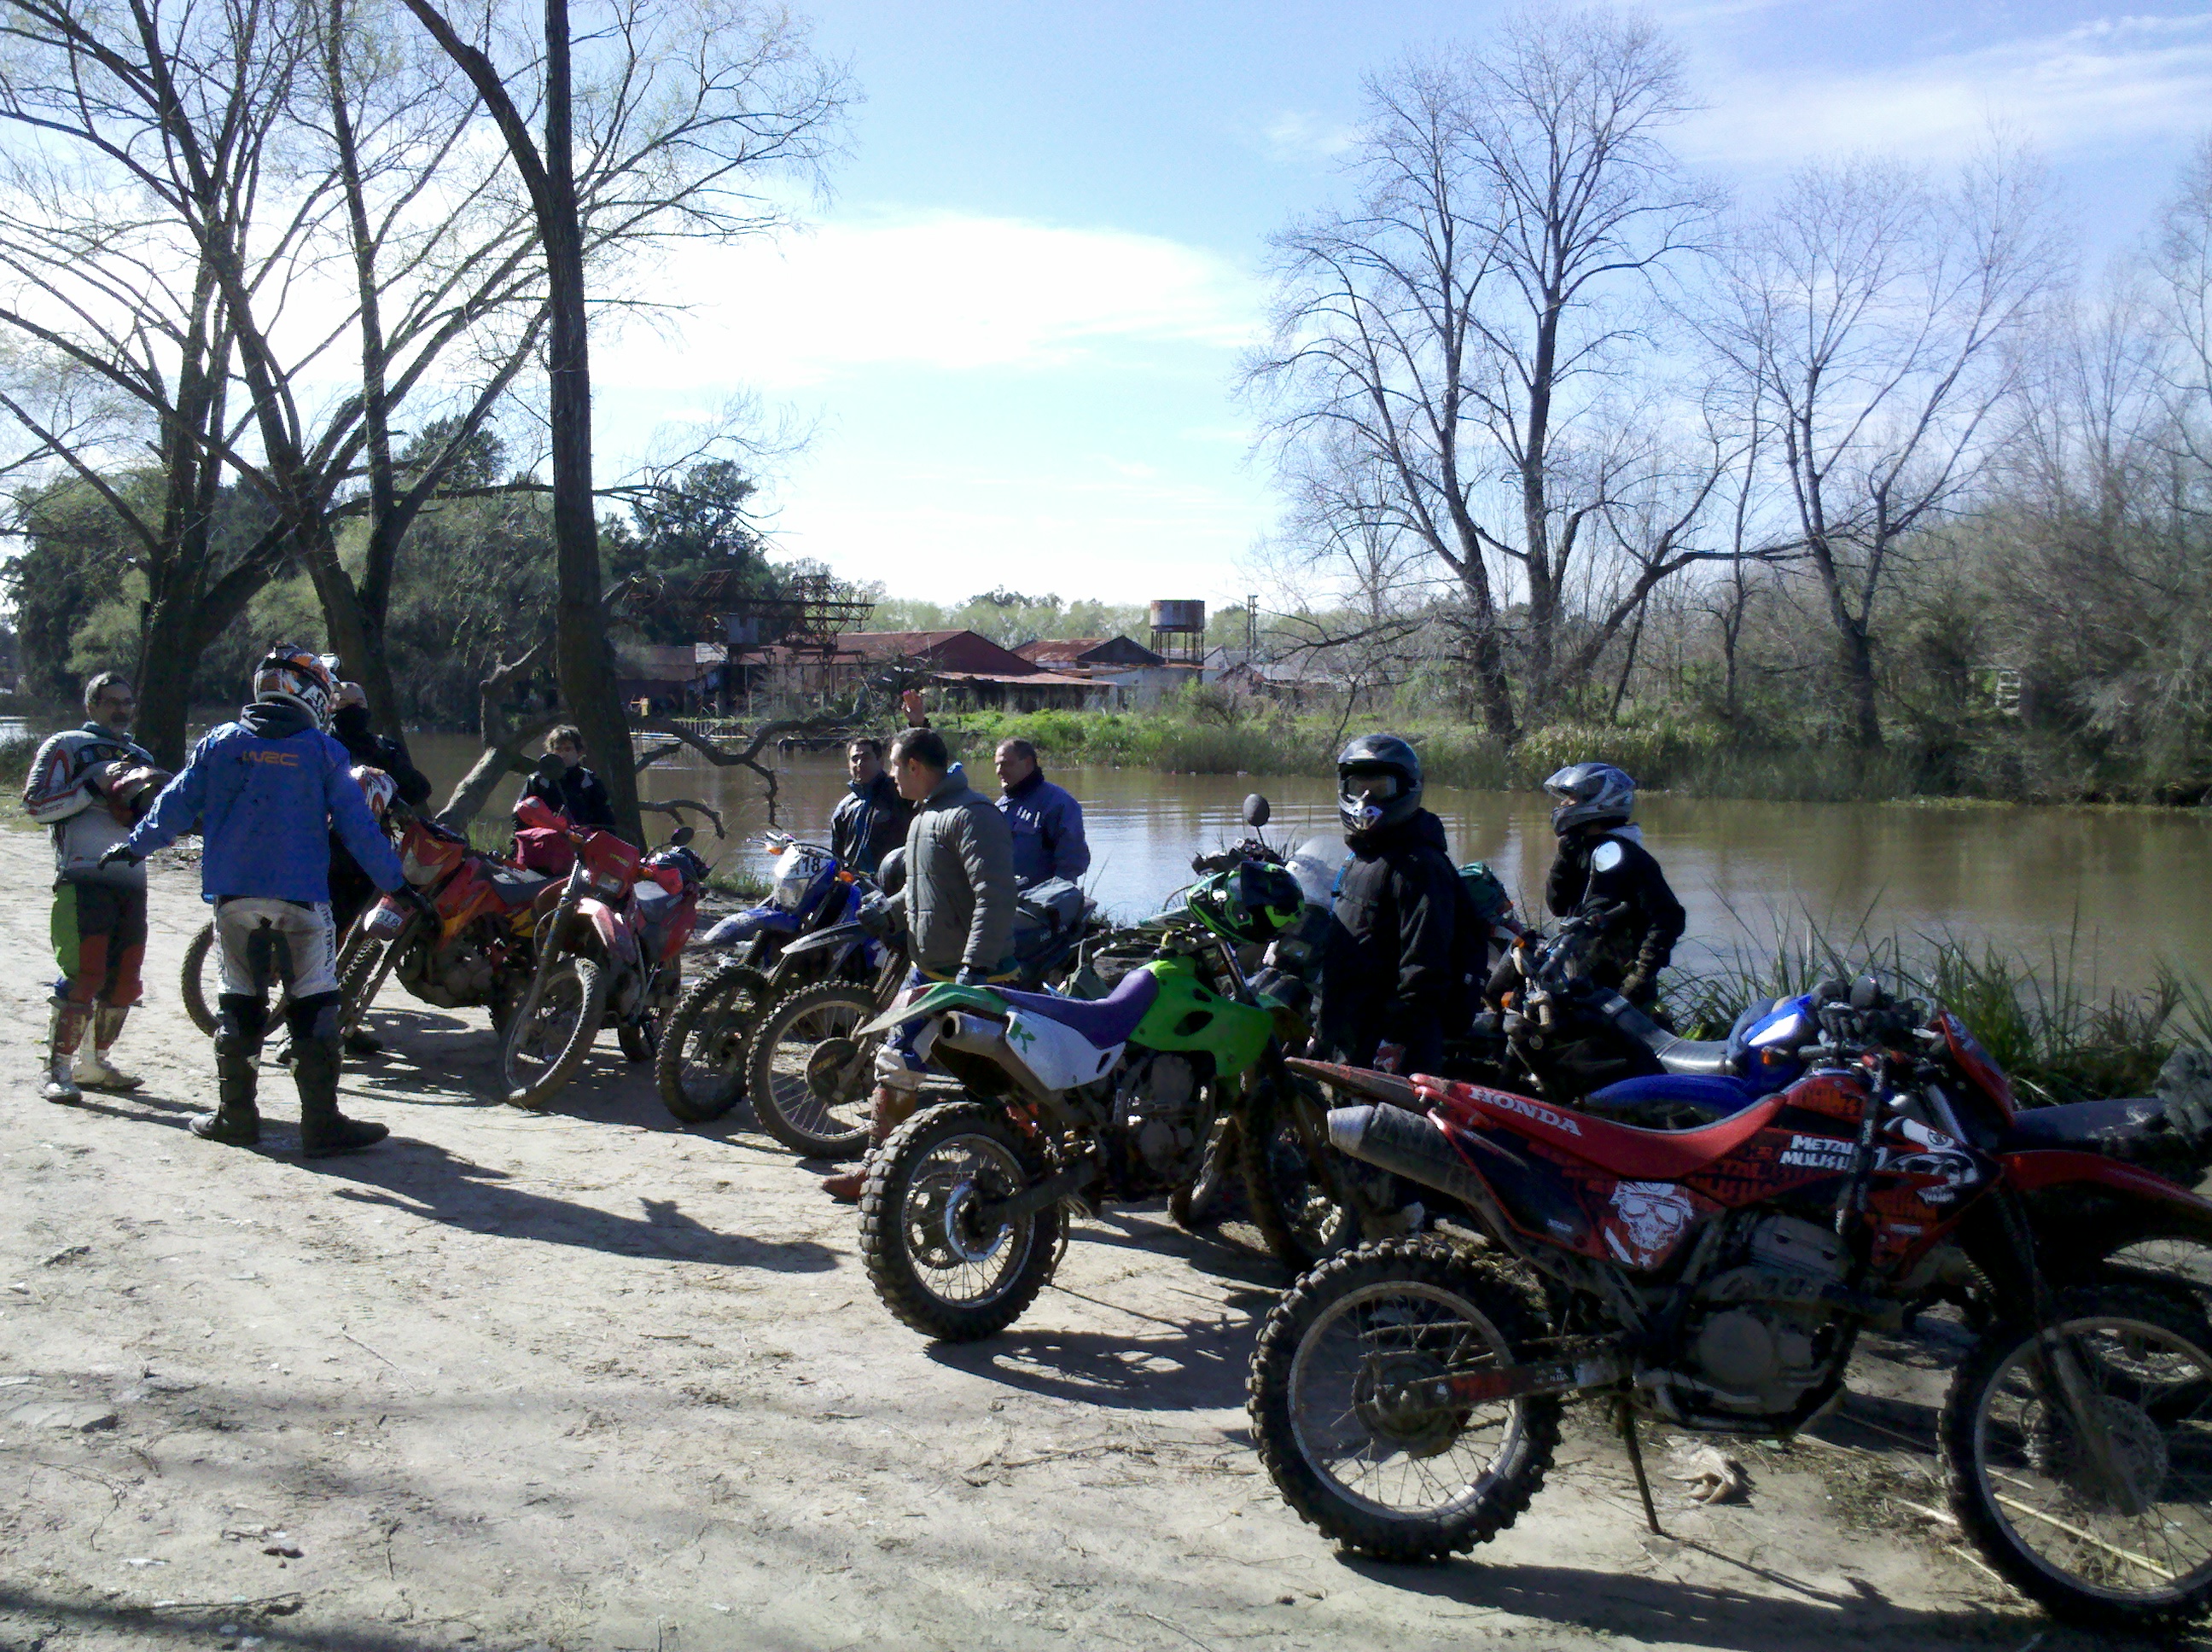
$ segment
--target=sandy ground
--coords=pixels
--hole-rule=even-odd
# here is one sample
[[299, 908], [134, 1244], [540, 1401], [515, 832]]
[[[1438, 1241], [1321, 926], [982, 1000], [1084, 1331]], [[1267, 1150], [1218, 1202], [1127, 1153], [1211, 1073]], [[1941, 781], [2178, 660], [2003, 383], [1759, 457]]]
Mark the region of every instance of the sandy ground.
[[6, 923], [0, 1194], [0, 1647], [628, 1649], [924, 1647], [1584, 1646], [2087, 1648], [2027, 1607], [1954, 1547], [1923, 1447], [1956, 1338], [1945, 1327], [1866, 1355], [1852, 1405], [1794, 1448], [1733, 1447], [1753, 1479], [1748, 1503], [1703, 1511], [1662, 1480], [1667, 1539], [1645, 1534], [1617, 1445], [1581, 1420], [1531, 1514], [1473, 1560], [1416, 1570], [1344, 1561], [1282, 1506], [1247, 1445], [1241, 1399], [1254, 1331], [1282, 1279], [1238, 1228], [1194, 1239], [1150, 1207], [1079, 1226], [1057, 1284], [1008, 1334], [966, 1348], [932, 1347], [891, 1321], [872, 1297], [854, 1252], [855, 1219], [740, 1114], [706, 1130], [678, 1128], [609, 1040], [553, 1113], [529, 1116], [496, 1101], [489, 1027], [395, 997], [374, 1022], [394, 1053], [348, 1071], [348, 1108], [390, 1123], [396, 1139], [370, 1155], [308, 1163], [298, 1158], [289, 1078], [272, 1068], [259, 1151], [203, 1145], [182, 1127], [212, 1091], [210, 1053], [180, 1011], [174, 979], [185, 938], [203, 916], [190, 873], [157, 870], [149, 996], [125, 1048], [146, 1090], [67, 1109], [40, 1100], [36, 1076], [48, 981], [43, 839], [0, 832], [0, 874], [25, 893]]

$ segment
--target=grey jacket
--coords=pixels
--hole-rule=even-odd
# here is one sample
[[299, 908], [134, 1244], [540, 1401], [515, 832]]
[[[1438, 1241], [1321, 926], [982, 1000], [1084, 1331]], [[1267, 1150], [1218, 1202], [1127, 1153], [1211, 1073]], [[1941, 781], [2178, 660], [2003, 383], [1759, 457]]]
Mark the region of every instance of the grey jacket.
[[905, 910], [912, 963], [927, 972], [944, 975], [967, 967], [995, 973], [1011, 951], [1017, 896], [1011, 831], [1004, 815], [956, 769], [920, 805], [906, 836], [906, 884], [898, 899]]

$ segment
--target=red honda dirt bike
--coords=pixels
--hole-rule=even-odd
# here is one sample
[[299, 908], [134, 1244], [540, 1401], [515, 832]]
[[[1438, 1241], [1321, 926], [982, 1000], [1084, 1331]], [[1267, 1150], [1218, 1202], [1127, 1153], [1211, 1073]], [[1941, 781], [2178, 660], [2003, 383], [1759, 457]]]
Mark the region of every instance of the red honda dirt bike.
[[1817, 995], [1820, 1036], [1796, 1083], [1702, 1128], [1653, 1131], [1474, 1084], [1295, 1061], [1289, 1065], [1367, 1102], [1330, 1112], [1329, 1138], [1341, 1151], [1417, 1181], [1489, 1248], [1460, 1248], [1440, 1237], [1373, 1246], [1328, 1261], [1305, 1275], [1269, 1315], [1250, 1369], [1249, 1407], [1262, 1460], [1293, 1509], [1348, 1548], [1396, 1561], [1445, 1558], [1508, 1527], [1541, 1485], [1571, 1396], [1610, 1401], [1655, 1530], [1635, 1430], [1639, 1416], [1681, 1430], [1787, 1437], [1837, 1399], [1860, 1329], [1894, 1327], [1935, 1296], [1963, 1292], [1984, 1308], [1984, 1327], [1955, 1374], [1941, 1418], [1940, 1445], [1952, 1512], [1992, 1566], [2057, 1614], [2094, 1624], [2138, 1626], [2194, 1616], [2212, 1594], [2212, 1329], [2203, 1297], [2185, 1282], [2112, 1260], [2125, 1247], [2163, 1240], [2212, 1241], [2212, 1205], [2153, 1172], [2094, 1151], [2101, 1103], [2085, 1104], [2078, 1131], [2045, 1108], [2016, 1121], [2009, 1083], [1950, 1013], [1890, 1000], [1865, 976]]
[[388, 896], [367, 908], [344, 940], [338, 959], [346, 1035], [354, 1032], [386, 977], [396, 978], [411, 996], [441, 1008], [487, 1007], [495, 1029], [503, 1029], [526, 988], [534, 966], [533, 906], [559, 879], [526, 871], [471, 847], [467, 836], [395, 805], [391, 817], [399, 824], [398, 853], [407, 883], [431, 898], [437, 913], [436, 932], [415, 907]]
[[574, 856], [565, 877], [548, 884], [558, 896], [537, 903], [534, 968], [517, 1011], [504, 1029], [502, 1055], [509, 1103], [527, 1108], [545, 1107], [580, 1067], [606, 1016], [614, 1016], [623, 1052], [633, 1062], [651, 1060], [657, 1048], [659, 1028], [680, 993], [683, 949], [695, 923], [708, 867], [688, 847], [693, 829], [679, 826], [665, 848], [648, 854], [611, 831], [574, 829], [541, 800], [526, 797], [514, 811], [519, 829], [564, 833]]

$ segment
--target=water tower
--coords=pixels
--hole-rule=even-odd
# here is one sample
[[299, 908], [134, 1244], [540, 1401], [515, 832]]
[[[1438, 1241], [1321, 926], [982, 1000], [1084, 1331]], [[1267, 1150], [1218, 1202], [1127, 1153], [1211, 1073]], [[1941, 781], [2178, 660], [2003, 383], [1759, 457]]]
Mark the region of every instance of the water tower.
[[1149, 604], [1152, 650], [1171, 664], [1200, 665], [1204, 659], [1207, 612], [1203, 600], [1154, 600]]

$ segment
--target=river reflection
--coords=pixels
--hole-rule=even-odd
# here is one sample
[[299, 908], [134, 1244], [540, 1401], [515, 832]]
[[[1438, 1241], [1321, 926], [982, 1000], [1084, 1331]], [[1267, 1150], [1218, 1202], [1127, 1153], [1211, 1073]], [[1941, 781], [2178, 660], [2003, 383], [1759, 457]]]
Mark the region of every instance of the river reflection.
[[[1646, 796], [1638, 816], [1692, 919], [1678, 962], [1695, 966], [1743, 947], [1765, 949], [1780, 928], [1812, 920], [1831, 936], [1952, 933], [1987, 938], [2042, 958], [2078, 931], [2077, 964], [2107, 985], [2147, 985], [2162, 958], [2200, 980], [2212, 981], [2212, 926], [2207, 926], [2206, 890], [2212, 886], [2212, 817], [2207, 811], [1776, 804]], [[1190, 853], [1241, 836], [1238, 808], [1248, 790], [1264, 790], [1275, 808], [1271, 837], [1337, 832], [1332, 787], [1320, 779], [1174, 775], [1133, 769], [1073, 768], [1051, 771], [1082, 800], [1094, 853], [1092, 892], [1111, 912], [1139, 916], [1188, 878]], [[1553, 844], [1542, 797], [1434, 788], [1427, 800], [1445, 823], [1455, 858], [1489, 859], [1528, 909], [1537, 906]], [[768, 820], [758, 778], [744, 770], [718, 769], [687, 755], [647, 771], [647, 797], [690, 797], [724, 810], [732, 840], [720, 854], [757, 856], [752, 835]], [[845, 783], [841, 757], [821, 753], [789, 759], [781, 770], [779, 819], [788, 829], [819, 836]], [[465, 736], [416, 735], [410, 744], [441, 793], [463, 774], [476, 749]], [[495, 800], [503, 811], [520, 787], [510, 781]]]

